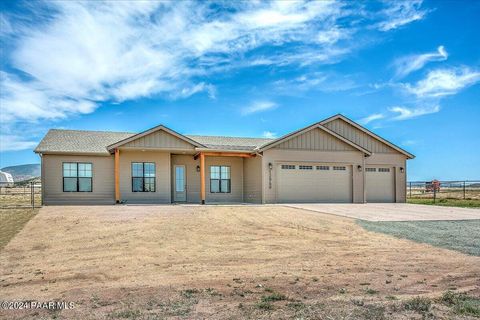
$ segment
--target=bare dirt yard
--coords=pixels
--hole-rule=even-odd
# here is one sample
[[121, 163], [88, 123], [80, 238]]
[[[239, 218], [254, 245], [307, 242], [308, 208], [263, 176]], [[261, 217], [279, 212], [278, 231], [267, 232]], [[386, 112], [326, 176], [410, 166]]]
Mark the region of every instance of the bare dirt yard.
[[113, 319], [193, 319], [285, 318], [322, 319], [389, 319], [456, 318], [467, 319], [479, 316], [480, 276], [480, 258], [365, 230], [351, 219], [278, 206], [99, 206], [95, 207], [43, 207], [0, 252], [0, 300], [74, 301], [74, 308], [67, 310], [0, 310], [0, 318]]

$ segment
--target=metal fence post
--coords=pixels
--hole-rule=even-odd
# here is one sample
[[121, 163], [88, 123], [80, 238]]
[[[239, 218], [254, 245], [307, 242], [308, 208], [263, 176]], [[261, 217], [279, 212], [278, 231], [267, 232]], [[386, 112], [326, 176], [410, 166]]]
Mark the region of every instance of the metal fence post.
[[466, 197], [466, 183], [467, 182], [463, 181], [463, 198], [465, 201]]
[[410, 182], [409, 185], [409, 189], [410, 199], [412, 196], [412, 182]]
[[436, 201], [436, 188], [434, 184], [433, 189], [433, 203], [437, 202]]

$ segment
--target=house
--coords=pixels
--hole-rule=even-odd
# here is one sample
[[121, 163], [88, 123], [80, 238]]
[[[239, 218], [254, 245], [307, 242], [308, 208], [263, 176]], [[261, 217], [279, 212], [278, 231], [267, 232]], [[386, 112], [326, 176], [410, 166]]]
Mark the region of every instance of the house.
[[45, 205], [64, 204], [165, 203], [242, 203], [335, 202], [341, 203], [388, 202], [406, 202], [406, 159], [414, 159], [413, 155], [368, 130], [342, 115], [336, 115], [276, 139], [186, 135], [180, 134], [162, 125], [139, 133], [63, 130], [51, 129], [34, 151], [41, 155], [41, 169], [43, 200]]

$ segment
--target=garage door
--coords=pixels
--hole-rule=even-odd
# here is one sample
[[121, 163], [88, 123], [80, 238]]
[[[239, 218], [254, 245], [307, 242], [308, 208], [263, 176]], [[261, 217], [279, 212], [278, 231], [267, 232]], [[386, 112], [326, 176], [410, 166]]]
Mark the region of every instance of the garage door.
[[277, 202], [352, 202], [352, 177], [351, 166], [347, 165], [336, 165], [320, 163], [305, 164], [291, 163], [286, 164], [279, 164], [277, 167]]
[[365, 171], [366, 175], [366, 196], [367, 202], [395, 202], [394, 174], [394, 168], [390, 167], [377, 167], [372, 166], [370, 167], [366, 167]]

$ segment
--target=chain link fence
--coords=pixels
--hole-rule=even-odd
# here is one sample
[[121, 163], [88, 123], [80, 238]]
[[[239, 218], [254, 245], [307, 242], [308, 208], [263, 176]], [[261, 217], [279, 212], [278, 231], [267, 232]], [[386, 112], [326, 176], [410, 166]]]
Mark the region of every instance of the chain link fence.
[[431, 199], [435, 200], [440, 199], [480, 200], [480, 180], [449, 181], [444, 181], [435, 180], [431, 181], [413, 181], [407, 182], [407, 198], [414, 199]]

